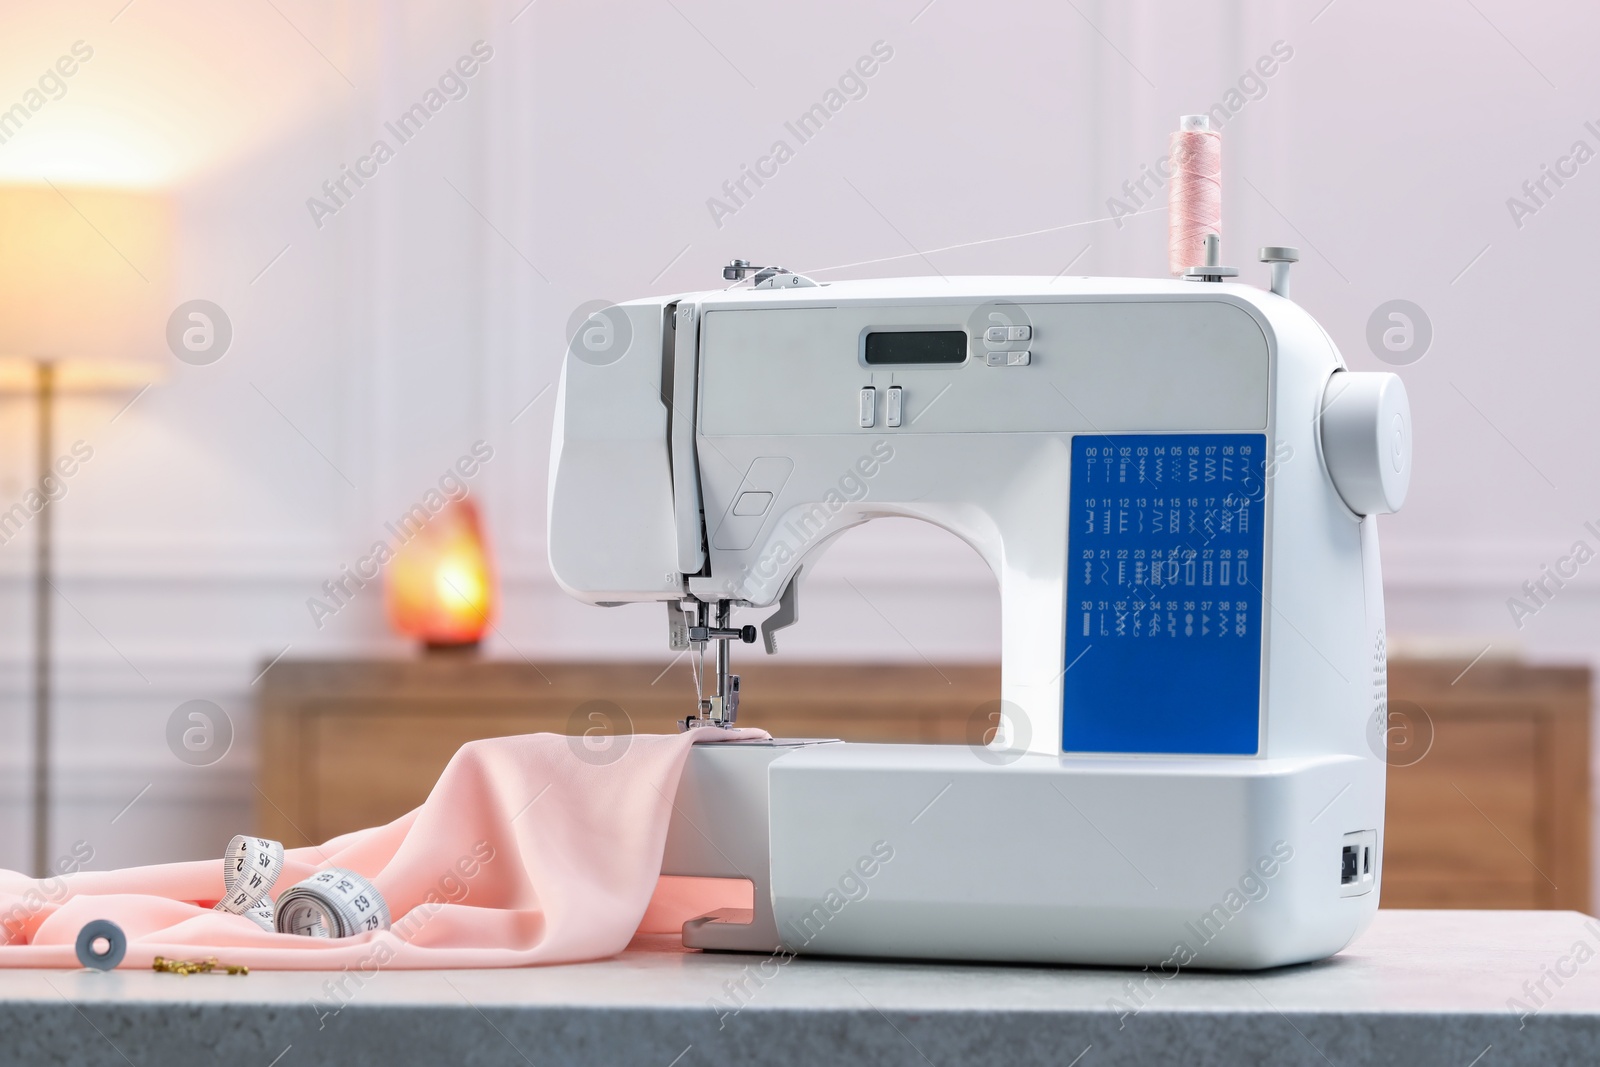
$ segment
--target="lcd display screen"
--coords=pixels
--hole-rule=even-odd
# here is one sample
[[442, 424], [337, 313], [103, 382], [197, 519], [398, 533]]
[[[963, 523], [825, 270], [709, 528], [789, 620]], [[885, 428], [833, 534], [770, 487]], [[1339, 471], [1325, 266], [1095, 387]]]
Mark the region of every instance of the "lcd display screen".
[[867, 333], [865, 345], [865, 362], [870, 365], [946, 365], [963, 363], [967, 356], [967, 334], [959, 330], [939, 330], [935, 331], [900, 331]]

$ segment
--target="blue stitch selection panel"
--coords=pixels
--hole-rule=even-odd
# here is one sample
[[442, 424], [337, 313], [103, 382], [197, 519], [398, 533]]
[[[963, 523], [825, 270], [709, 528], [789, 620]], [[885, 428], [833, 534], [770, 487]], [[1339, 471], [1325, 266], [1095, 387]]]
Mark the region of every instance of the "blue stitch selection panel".
[[1262, 577], [1266, 440], [1262, 434], [1078, 435], [1073, 439], [1070, 514], [1062, 739], [1065, 752], [1248, 755], [1258, 752], [1262, 632]]

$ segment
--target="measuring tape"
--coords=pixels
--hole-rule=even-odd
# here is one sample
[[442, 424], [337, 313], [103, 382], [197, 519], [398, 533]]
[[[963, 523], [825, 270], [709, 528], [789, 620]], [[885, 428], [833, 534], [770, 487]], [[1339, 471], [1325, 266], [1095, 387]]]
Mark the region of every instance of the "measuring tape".
[[275, 911], [276, 932], [326, 938], [343, 938], [370, 931], [388, 929], [391, 924], [386, 902], [369, 880], [354, 872], [339, 868], [329, 868], [286, 890], [278, 899]]
[[265, 931], [330, 938], [389, 928], [391, 921], [385, 900], [371, 882], [350, 870], [333, 868], [320, 872], [285, 891], [276, 901], [270, 895], [284, 869], [285, 853], [280, 841], [240, 835], [233, 837], [224, 853], [225, 898], [217, 903], [214, 910], [245, 916]]
[[263, 928], [271, 930], [272, 899], [269, 895], [284, 867], [284, 848], [280, 842], [261, 838], [236, 835], [230, 841], [224, 853], [224, 898], [215, 905], [214, 910], [243, 915], [262, 926], [261, 907], [266, 906], [268, 920]]
[[274, 912], [275, 904], [271, 896], [267, 896], [259, 903], [242, 914], [266, 932], [275, 932]]

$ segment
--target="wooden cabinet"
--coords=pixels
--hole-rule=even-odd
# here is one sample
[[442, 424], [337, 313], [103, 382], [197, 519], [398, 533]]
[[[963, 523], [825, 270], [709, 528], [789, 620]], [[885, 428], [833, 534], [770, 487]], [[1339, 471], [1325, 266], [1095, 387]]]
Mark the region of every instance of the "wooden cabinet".
[[[1464, 664], [1396, 661], [1390, 667], [1391, 744], [1383, 903], [1390, 907], [1589, 908], [1589, 671], [1480, 662], [1462, 675]], [[686, 658], [663, 671], [661, 663], [574, 663], [545, 665], [432, 655], [411, 661], [280, 661], [263, 678], [258, 810], [260, 831], [297, 846], [388, 821], [420, 803], [456, 748], [470, 739], [536, 731], [670, 732], [695, 701]], [[827, 736], [859, 741], [958, 743], [979, 739], [998, 698], [999, 669], [987, 666], [839, 665], [772, 666], [747, 659], [740, 666], [745, 691], [744, 718], [782, 736]]]
[[[421, 803], [456, 748], [470, 739], [531, 732], [673, 732], [676, 720], [693, 711], [696, 699], [686, 657], [664, 671], [663, 664], [599, 663], [532, 664], [439, 655], [404, 661], [281, 661], [265, 673], [260, 710], [261, 739], [257, 797], [260, 831], [295, 846], [319, 842], [340, 833], [388, 821]], [[984, 712], [998, 706], [998, 667], [822, 666], [774, 666], [748, 661], [739, 665], [746, 695], [740, 716], [780, 736], [838, 737], [850, 740], [960, 743], [969, 725], [981, 730]]]
[[1390, 664], [1391, 764], [1388, 779], [1383, 905], [1393, 907], [1550, 908], [1590, 911], [1590, 674], [1586, 668], [1552, 668], [1483, 661], [1462, 672], [1467, 663], [1399, 661]]

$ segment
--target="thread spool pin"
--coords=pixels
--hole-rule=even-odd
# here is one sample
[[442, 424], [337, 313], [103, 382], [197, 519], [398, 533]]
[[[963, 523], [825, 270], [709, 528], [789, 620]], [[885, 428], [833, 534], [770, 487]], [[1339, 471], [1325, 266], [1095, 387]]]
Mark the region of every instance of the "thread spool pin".
[[1290, 265], [1298, 261], [1299, 253], [1297, 248], [1286, 246], [1266, 246], [1259, 250], [1258, 257], [1261, 262], [1269, 264], [1271, 268], [1270, 291], [1279, 296], [1288, 299], [1290, 295]]
[[1215, 233], [1207, 233], [1203, 239], [1203, 252], [1205, 264], [1188, 268], [1183, 275], [1186, 280], [1194, 281], [1219, 282], [1226, 278], [1236, 277], [1239, 273], [1236, 268], [1220, 265], [1220, 236]]

